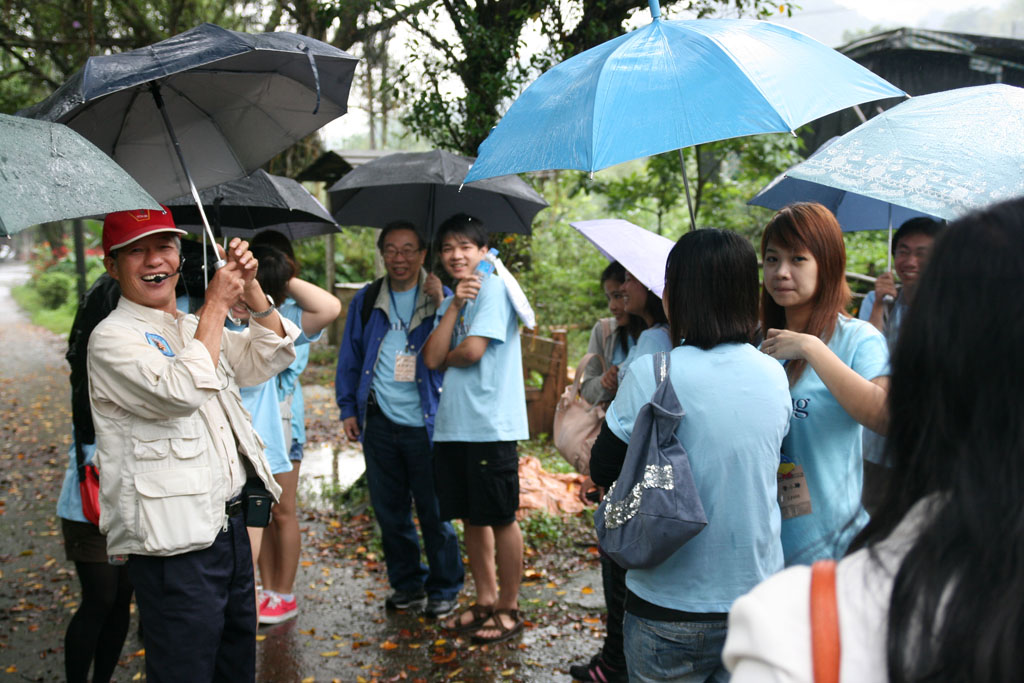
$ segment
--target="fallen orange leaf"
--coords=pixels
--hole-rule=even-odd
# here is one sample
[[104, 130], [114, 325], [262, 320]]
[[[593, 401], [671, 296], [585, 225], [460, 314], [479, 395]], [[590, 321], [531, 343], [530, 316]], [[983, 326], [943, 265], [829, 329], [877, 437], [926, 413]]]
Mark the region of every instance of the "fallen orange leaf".
[[581, 590], [582, 595], [583, 594], [591, 594], [595, 591], [592, 590], [594, 589], [589, 586], [584, 586]]
[[439, 664], [449, 663], [455, 659], [457, 653], [453, 649], [453, 651], [446, 655], [442, 654], [435, 655], [431, 658], [434, 663]]
[[395, 649], [399, 647], [396, 643], [389, 641], [385, 641], [380, 644], [380, 648], [384, 650], [391, 650]]

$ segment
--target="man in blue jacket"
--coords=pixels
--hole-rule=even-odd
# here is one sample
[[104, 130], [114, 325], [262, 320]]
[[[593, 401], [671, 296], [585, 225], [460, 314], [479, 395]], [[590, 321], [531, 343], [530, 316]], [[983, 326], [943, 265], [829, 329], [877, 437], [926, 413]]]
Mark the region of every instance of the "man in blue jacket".
[[[422, 359], [421, 347], [433, 328], [436, 309], [448, 292], [437, 277], [424, 271], [425, 246], [412, 224], [403, 222], [387, 225], [377, 242], [388, 274], [359, 291], [350, 305], [337, 365], [336, 398], [346, 436], [363, 441], [367, 480], [374, 512], [381, 529], [384, 552], [392, 593], [385, 602], [388, 609], [424, 609], [427, 616], [439, 619], [455, 609], [464, 578], [457, 537], [451, 525], [440, 518], [433, 473], [432, 436], [443, 373], [427, 369]], [[420, 547], [409, 504], [414, 501], [430, 569], [420, 561]]]

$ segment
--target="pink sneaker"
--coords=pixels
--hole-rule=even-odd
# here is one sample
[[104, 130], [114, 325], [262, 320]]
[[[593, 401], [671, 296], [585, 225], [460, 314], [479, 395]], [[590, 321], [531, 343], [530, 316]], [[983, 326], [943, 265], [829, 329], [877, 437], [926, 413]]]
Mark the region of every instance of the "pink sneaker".
[[267, 594], [259, 609], [258, 620], [260, 624], [275, 624], [280, 623], [297, 616], [297, 604], [295, 599], [286, 601], [276, 594]]

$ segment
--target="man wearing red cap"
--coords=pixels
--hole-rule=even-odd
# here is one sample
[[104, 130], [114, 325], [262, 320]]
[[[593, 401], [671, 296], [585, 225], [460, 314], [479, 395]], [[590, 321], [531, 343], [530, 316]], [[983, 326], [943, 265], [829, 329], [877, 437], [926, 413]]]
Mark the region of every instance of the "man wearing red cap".
[[[116, 309], [93, 330], [88, 347], [90, 398], [96, 434], [95, 462], [100, 472], [100, 530], [107, 536], [107, 553], [115, 563], [127, 557], [128, 573], [135, 587], [145, 639], [147, 679], [151, 681], [254, 680], [256, 619], [252, 562], [242, 512], [241, 492], [247, 477], [258, 477], [275, 498], [281, 493], [267, 466], [261, 444], [242, 405], [237, 387], [265, 382], [292, 363], [298, 328], [280, 317], [255, 278], [258, 264], [244, 240], [231, 240], [224, 265], [208, 283], [204, 305], [195, 316], [177, 312], [175, 290], [181, 266], [179, 233], [168, 210], [161, 212], [143, 210], [108, 214], [102, 231], [107, 273], [119, 282], [122, 294]], [[240, 301], [250, 309], [254, 323], [242, 332], [227, 332], [223, 326], [230, 307]]]

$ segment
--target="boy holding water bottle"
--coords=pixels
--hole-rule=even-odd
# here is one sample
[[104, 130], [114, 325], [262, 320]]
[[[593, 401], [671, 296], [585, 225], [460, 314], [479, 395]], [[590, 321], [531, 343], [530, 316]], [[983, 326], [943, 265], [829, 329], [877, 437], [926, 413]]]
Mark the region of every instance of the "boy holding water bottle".
[[421, 351], [427, 367], [446, 371], [434, 427], [435, 478], [442, 519], [463, 519], [466, 548], [477, 594], [476, 603], [442, 624], [444, 629], [469, 634], [475, 643], [501, 642], [523, 631], [523, 619], [517, 607], [523, 555], [523, 538], [515, 518], [519, 494], [517, 440], [529, 438], [518, 322], [503, 281], [493, 273], [493, 264], [488, 261], [487, 235], [480, 220], [460, 214], [442, 223], [437, 242], [444, 268], [456, 282], [454, 294], [446, 298], [438, 309], [436, 327]]

